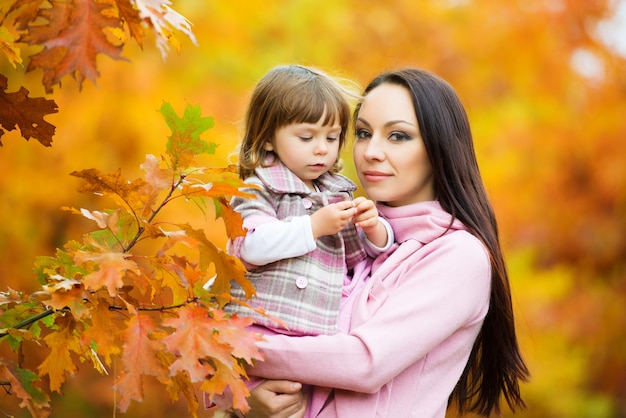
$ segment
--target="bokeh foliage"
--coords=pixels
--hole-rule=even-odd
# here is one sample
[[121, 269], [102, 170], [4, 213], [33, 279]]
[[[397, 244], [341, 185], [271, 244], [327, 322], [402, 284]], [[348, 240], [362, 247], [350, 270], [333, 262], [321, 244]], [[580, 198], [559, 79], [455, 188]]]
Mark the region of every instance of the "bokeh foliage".
[[[35, 256], [53, 254], [55, 248], [80, 234], [87, 225], [59, 210], [59, 206], [94, 207], [92, 200], [76, 192], [77, 183], [68, 173], [94, 166], [108, 173], [120, 168], [131, 175], [147, 153], [161, 154], [167, 130], [157, 111], [164, 99], [180, 110], [188, 103], [197, 104], [217, 121], [209, 140], [220, 143], [215, 155], [207, 157], [204, 165], [224, 166], [237, 142], [239, 122], [254, 83], [273, 65], [291, 62], [313, 65], [364, 84], [381, 70], [414, 65], [439, 73], [457, 89], [470, 114], [481, 168], [500, 221], [502, 239], [509, 263], [521, 344], [534, 376], [532, 382], [522, 388], [530, 407], [518, 417], [626, 417], [626, 317], [623, 312], [626, 291], [626, 61], [600, 35], [619, 3], [606, 0], [517, 1], [457, 0], [410, 1], [336, 0], [205, 1], [175, 0], [175, 9], [192, 21], [199, 46], [183, 41], [181, 53], [162, 60], [160, 52], [146, 42], [143, 51], [132, 45], [124, 52], [131, 62], [98, 59], [101, 76], [95, 85], [85, 82], [81, 92], [70, 77], [53, 93], [60, 112], [45, 118], [58, 127], [51, 149], [10, 134], [5, 135], [0, 153], [0, 218], [0, 284], [31, 291], [36, 284], [32, 270]], [[94, 415], [111, 415], [109, 391], [96, 388], [111, 385], [98, 377], [93, 384], [69, 386], [65, 397], [54, 400], [60, 417], [80, 403]], [[45, 96], [38, 72], [25, 73], [0, 60], [0, 73], [7, 75], [11, 92], [26, 84], [33, 96]], [[168, 402], [155, 398], [128, 412], [127, 416], [153, 416], [170, 407]], [[198, 228], [213, 214], [192, 211], [176, 214]], [[224, 230], [207, 232], [218, 245], [225, 243]], [[354, 178], [346, 151], [346, 173]], [[0, 394], [0, 410], [7, 401], [6, 394]]]

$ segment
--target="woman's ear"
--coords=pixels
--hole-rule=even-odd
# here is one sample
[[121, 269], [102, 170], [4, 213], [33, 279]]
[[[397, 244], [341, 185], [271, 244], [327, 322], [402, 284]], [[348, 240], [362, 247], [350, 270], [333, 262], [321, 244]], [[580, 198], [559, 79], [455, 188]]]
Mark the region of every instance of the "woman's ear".
[[274, 151], [274, 148], [272, 143], [268, 141], [264, 143], [263, 149], [266, 151]]

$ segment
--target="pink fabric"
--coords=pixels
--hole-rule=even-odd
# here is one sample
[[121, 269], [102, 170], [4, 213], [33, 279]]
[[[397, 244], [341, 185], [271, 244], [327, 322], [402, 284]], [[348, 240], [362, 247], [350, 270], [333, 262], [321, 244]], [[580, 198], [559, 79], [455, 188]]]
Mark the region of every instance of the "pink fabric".
[[[356, 271], [352, 281], [360, 282], [343, 305], [352, 312], [349, 333], [308, 337], [271, 336], [261, 346], [267, 358], [254, 369], [254, 374], [273, 379], [289, 379], [317, 386], [312, 403], [312, 417], [395, 417], [444, 418], [447, 400], [462, 372], [488, 309], [490, 290], [490, 262], [484, 246], [456, 220], [447, 232], [451, 217], [435, 202], [425, 202], [397, 208], [379, 206], [379, 211], [391, 223], [399, 243], [372, 263], [368, 261]], [[330, 391], [324, 388], [333, 387], [332, 396], [325, 400]], [[328, 400], [327, 404], [321, 412], [316, 411]]]

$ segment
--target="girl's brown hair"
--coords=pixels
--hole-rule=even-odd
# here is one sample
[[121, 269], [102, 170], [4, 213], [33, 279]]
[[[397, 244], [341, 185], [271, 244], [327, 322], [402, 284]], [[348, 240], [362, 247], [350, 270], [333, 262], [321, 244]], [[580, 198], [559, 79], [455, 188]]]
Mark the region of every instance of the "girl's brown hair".
[[[284, 126], [295, 123], [317, 123], [324, 116], [323, 125], [339, 123], [341, 130], [339, 138], [340, 150], [344, 144], [351, 120], [351, 111], [350, 100], [359, 97], [352, 88], [318, 69], [299, 65], [282, 65], [272, 69], [259, 81], [254, 90], [244, 120], [243, 135], [239, 148], [239, 175], [243, 180], [252, 175], [256, 168], [263, 165], [268, 152], [264, 148], [265, 143], [273, 140], [276, 130]], [[339, 159], [331, 169], [330, 173], [337, 173], [341, 169]]]

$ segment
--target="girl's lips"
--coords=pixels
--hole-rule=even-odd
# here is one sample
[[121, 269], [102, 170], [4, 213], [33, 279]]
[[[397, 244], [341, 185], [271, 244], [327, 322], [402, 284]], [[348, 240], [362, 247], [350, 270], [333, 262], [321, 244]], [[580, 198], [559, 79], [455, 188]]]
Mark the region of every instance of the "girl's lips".
[[370, 182], [377, 182], [382, 181], [390, 177], [391, 177], [391, 175], [383, 172], [375, 171], [364, 171], [362, 174], [365, 180], [369, 181]]
[[310, 168], [316, 171], [323, 170], [327, 167], [323, 164], [314, 164], [309, 166]]

